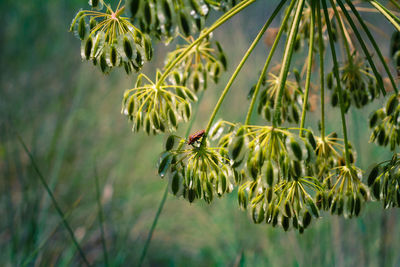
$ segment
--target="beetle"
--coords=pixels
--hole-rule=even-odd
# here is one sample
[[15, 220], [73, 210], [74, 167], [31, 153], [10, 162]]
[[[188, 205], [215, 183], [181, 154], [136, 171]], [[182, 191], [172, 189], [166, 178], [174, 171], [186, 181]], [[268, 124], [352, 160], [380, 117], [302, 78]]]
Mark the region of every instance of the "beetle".
[[190, 135], [188, 139], [188, 145], [192, 145], [196, 142], [201, 138], [204, 136], [205, 132], [205, 130], [201, 130], [199, 131], [198, 131]]

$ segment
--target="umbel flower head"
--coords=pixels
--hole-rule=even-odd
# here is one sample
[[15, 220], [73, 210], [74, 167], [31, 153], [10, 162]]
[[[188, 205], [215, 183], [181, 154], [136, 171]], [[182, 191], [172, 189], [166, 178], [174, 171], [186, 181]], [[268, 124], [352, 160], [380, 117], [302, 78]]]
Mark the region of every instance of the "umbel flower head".
[[129, 120], [133, 121], [133, 130], [138, 131], [143, 127], [147, 134], [176, 130], [180, 121], [187, 121], [191, 115], [191, 101], [197, 101], [196, 96], [187, 87], [176, 85], [170, 85], [165, 82], [158, 83], [160, 75], [158, 72], [155, 84], [144, 74], [139, 75], [136, 82], [136, 87], [125, 91], [122, 106], [122, 113], [128, 116]]
[[191, 140], [187, 143], [183, 138], [176, 149], [174, 149], [176, 136], [171, 136], [167, 139], [166, 146], [166, 150], [160, 158], [158, 170], [161, 177], [169, 177], [171, 190], [173, 194], [182, 196], [190, 202], [192, 202], [197, 199], [202, 199], [208, 203], [212, 201], [215, 196], [221, 197], [223, 195], [232, 191], [233, 187], [232, 176], [233, 178], [233, 171], [231, 167], [231, 163], [229, 159], [221, 155], [219, 147], [210, 147], [207, 141], [200, 141], [201, 137]]
[[108, 5], [103, 3], [103, 1], [88, 1], [94, 10], [82, 10], [77, 13], [71, 24], [70, 31], [75, 32], [82, 42], [81, 47], [81, 53], [82, 59], [92, 61], [94, 65], [99, 65], [102, 72], [107, 74], [112, 68], [122, 66], [127, 73], [140, 70], [143, 65], [145, 60], [149, 61], [152, 58], [153, 50], [150, 38], [133, 25], [128, 17], [124, 17], [125, 6], [121, 6], [121, 0], [115, 11]]

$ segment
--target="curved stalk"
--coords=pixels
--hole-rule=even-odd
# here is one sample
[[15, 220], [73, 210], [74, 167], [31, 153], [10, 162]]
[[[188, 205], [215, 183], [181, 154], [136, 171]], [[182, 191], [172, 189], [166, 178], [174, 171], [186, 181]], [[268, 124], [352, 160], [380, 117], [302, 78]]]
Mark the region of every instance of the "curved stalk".
[[346, 37], [343, 20], [341, 18], [339, 14], [334, 1], [332, 0], [330, 0], [331, 5], [334, 12], [334, 15], [339, 25], [339, 27], [342, 37], [345, 48], [349, 62], [350, 65], [353, 65], [352, 50], [351, 52], [350, 47], [348, 41]]
[[[363, 20], [357, 10], [351, 2], [352, 1], [346, 0], [346, 2], [349, 6], [361, 25], [368, 37], [378, 55], [379, 58], [387, 73], [393, 87], [396, 93], [398, 94], [398, 90], [396, 84], [387, 64], [383, 56], [381, 51], [378, 46], [374, 38]], [[343, 12], [350, 24], [351, 24], [350, 19], [351, 19], [349, 14], [347, 10], [344, 6], [342, 2], [343, 1], [338, 1], [338, 3]], [[358, 35], [360, 35], [357, 28], [358, 27], [352, 26], [354, 32], [358, 32]]]
[[386, 8], [382, 5], [374, 0], [370, 0], [369, 2], [383, 15], [384, 15], [389, 22], [399, 31], [400, 31], [400, 19], [398, 18], [393, 14]]
[[278, 122], [281, 115], [280, 108], [281, 110], [283, 93], [291, 61], [295, 40], [300, 22], [305, 0], [299, 0], [298, 3], [295, 15], [286, 46], [282, 62], [283, 62], [279, 78], [280, 83], [278, 93], [275, 100], [273, 124], [274, 127], [278, 126]]
[[232, 17], [241, 11], [248, 6], [255, 2], [257, 0], [249, 0], [244, 2], [242, 5], [238, 5], [231, 9], [228, 13], [224, 15], [222, 19], [217, 20], [213, 25], [202, 34], [181, 53], [169, 66], [164, 72], [160, 78], [157, 82], [156, 87], [158, 87], [167, 77], [170, 72], [177, 64], [181, 62], [194, 46], [195, 46], [199, 43], [205, 38], [212, 32]]
[[312, 69], [314, 44], [315, 18], [315, 0], [311, 0], [311, 17], [310, 30], [309, 45], [308, 62], [306, 80], [304, 97], [303, 102], [302, 113], [300, 127], [300, 136], [303, 136], [303, 130], [305, 122], [307, 104], [308, 100]]
[[347, 129], [345, 115], [344, 104], [341, 85], [340, 80], [339, 72], [339, 68], [336, 53], [333, 38], [332, 30], [330, 22], [329, 17], [327, 6], [325, 0], [321, 0], [324, 12], [326, 24], [328, 32], [331, 52], [334, 65], [334, 73], [335, 75], [338, 88], [338, 93], [340, 106], [342, 125], [344, 138], [345, 152], [345, 157], [346, 165], [349, 169], [351, 165], [350, 163], [349, 146], [347, 133]]
[[[287, 0], [282, 0], [271, 16], [261, 29], [249, 48], [248, 49], [240, 62], [234, 72], [230, 78], [219, 99], [214, 109], [206, 128], [205, 133], [204, 135], [206, 137], [210, 129], [214, 119], [224, 99], [230, 88], [244, 64], [245, 63], [252, 52], [265, 32]], [[203, 137], [202, 141], [206, 139]], [[202, 142], [203, 145], [203, 141]]]
[[267, 59], [265, 63], [259, 78], [254, 91], [244, 124], [247, 125], [249, 124], [250, 120], [255, 104], [262, 81], [268, 68], [276, 49], [282, 35], [284, 31], [284, 26], [287, 22], [294, 7], [296, 1], [292, 1], [283, 20], [280, 28], [274, 42]]
[[317, 0], [317, 12], [318, 34], [319, 47], [320, 75], [320, 83], [321, 89], [320, 87], [321, 107], [321, 137], [324, 142], [325, 138], [325, 96], [324, 81], [325, 77], [324, 68], [324, 51], [325, 53], [324, 44], [322, 30], [322, 21], [320, 7], [320, 2], [321, 1]]

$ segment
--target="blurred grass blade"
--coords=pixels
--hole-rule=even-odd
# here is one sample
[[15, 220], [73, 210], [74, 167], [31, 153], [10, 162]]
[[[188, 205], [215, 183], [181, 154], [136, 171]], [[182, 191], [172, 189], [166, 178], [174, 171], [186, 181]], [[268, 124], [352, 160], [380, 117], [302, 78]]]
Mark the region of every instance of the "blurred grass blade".
[[103, 252], [105, 266], [109, 266], [108, 258], [108, 254], [105, 240], [104, 227], [104, 218], [103, 211], [100, 198], [100, 194], [99, 183], [98, 178], [97, 167], [95, 167], [94, 172], [96, 188], [96, 196], [98, 208], [98, 213], [100, 229]]
[[381, 4], [374, 0], [370, 0], [370, 3], [384, 16], [385, 16], [388, 21], [393, 24], [394, 27], [399, 31], [400, 31], [400, 19], [398, 18], [394, 15], [387, 9]]
[[139, 266], [142, 266], [143, 262], [144, 259], [147, 253], [148, 248], [150, 244], [152, 237], [158, 221], [158, 219], [162, 211], [168, 195], [168, 184], [167, 184], [161, 201], [157, 211], [156, 215], [154, 219], [149, 233], [140, 258], [138, 267]]
[[35, 171], [38, 175], [41, 182], [45, 188], [51, 199], [55, 208], [61, 219], [71, 238], [82, 259], [85, 264], [85, 265], [90, 266], [90, 265], [82, 249], [78, 243], [72, 230], [70, 226], [66, 220], [64, 214], [55, 198], [48, 185], [37, 165], [30, 151], [27, 147], [25, 143], [19, 133], [15, 132], [16, 136], [17, 136], [18, 140], [23, 147], [25, 151], [29, 157]]

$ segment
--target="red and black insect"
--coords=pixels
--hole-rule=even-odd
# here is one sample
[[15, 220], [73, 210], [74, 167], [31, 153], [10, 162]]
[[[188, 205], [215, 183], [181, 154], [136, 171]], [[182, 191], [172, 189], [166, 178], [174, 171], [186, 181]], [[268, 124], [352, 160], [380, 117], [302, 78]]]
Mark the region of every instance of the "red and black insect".
[[205, 130], [202, 130], [198, 131], [189, 136], [188, 141], [188, 145], [192, 145], [196, 142], [200, 140], [198, 139], [201, 139], [205, 133]]

